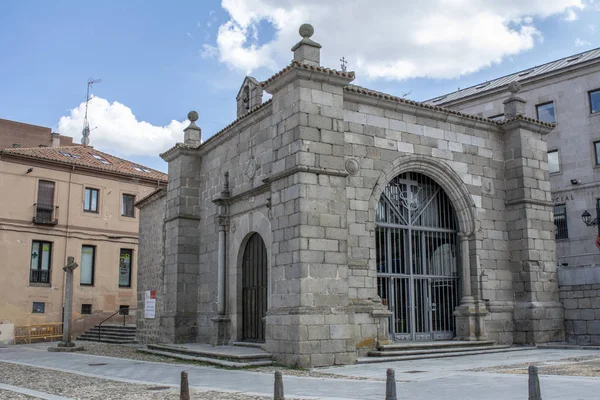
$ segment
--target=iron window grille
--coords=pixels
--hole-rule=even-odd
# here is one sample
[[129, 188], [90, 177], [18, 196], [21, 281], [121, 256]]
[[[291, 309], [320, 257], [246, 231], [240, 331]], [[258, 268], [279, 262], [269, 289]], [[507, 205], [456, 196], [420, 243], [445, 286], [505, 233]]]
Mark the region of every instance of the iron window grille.
[[39, 313], [44, 314], [45, 312], [45, 303], [43, 302], [33, 302], [32, 309], [32, 313]]
[[50, 284], [50, 277], [52, 253], [52, 243], [44, 241], [32, 241], [32, 247], [30, 269], [30, 274], [29, 283], [37, 283]]
[[92, 305], [90, 304], [82, 304], [81, 307], [81, 314], [84, 315], [91, 315], [92, 313]]
[[84, 201], [84, 211], [98, 213], [98, 208], [99, 190], [91, 188], [85, 188]]
[[554, 213], [555, 235], [555, 240], [564, 239], [568, 239], [568, 228], [566, 208], [566, 204], [554, 205]]

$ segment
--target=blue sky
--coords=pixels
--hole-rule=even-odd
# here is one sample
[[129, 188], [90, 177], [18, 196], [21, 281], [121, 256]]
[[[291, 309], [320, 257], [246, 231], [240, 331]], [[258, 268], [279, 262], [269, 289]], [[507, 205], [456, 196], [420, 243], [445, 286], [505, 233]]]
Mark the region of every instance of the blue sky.
[[[558, 58], [600, 46], [600, 3], [592, 0], [532, 0], [522, 7], [518, 0], [503, 0], [511, 5], [499, 9], [495, 1], [467, 0], [426, 0], [422, 2], [382, 1], [375, 6], [362, 0], [344, 2], [347, 15], [337, 12], [335, 2], [276, 0], [173, 1], [107, 1], [94, 3], [68, 0], [42, 1], [22, 0], [0, 4], [0, 118], [47, 126], [80, 140], [82, 103], [88, 77], [101, 78], [103, 82], [92, 87], [94, 107], [90, 107], [91, 144], [100, 149], [164, 171], [167, 165], [156, 155], [181, 139], [187, 111], [194, 109], [200, 113], [199, 125], [205, 139], [235, 119], [235, 96], [245, 75], [249, 72], [259, 80], [264, 80], [291, 60], [290, 48], [298, 39], [297, 28], [301, 22], [309, 21], [315, 25], [314, 39], [322, 44], [322, 61], [325, 66], [339, 68], [338, 57], [345, 56], [349, 61], [349, 69], [357, 72], [357, 84], [397, 95], [409, 94], [410, 99], [423, 100]], [[430, 14], [432, 4], [440, 9], [440, 15]], [[461, 7], [475, 11], [465, 16]]]

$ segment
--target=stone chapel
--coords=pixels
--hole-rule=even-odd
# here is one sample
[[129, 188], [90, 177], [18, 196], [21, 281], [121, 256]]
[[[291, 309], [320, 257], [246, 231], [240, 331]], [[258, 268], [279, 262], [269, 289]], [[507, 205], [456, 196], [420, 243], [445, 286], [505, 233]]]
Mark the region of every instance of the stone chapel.
[[[356, 74], [320, 66], [321, 45], [313, 40], [313, 27], [305, 23], [300, 28], [301, 40], [292, 48], [294, 61], [263, 82], [247, 76], [237, 96], [237, 119], [203, 142], [196, 112], [187, 114], [191, 123], [184, 131], [184, 140], [160, 155], [168, 164], [168, 189], [159, 190], [139, 202], [140, 216], [138, 291], [138, 338], [141, 342], [230, 344], [235, 341], [259, 342], [282, 364], [303, 367], [353, 363], [368, 351], [393, 341], [488, 340], [509, 344], [531, 344], [563, 340], [564, 319], [558, 291], [553, 218], [548, 169], [546, 136], [555, 126], [524, 117], [525, 101], [519, 97], [519, 83], [511, 84], [505, 101], [505, 121], [495, 121], [401, 98], [352, 85]], [[151, 290], [156, 292], [156, 318], [144, 318], [144, 295]], [[263, 91], [273, 97], [263, 102]]]

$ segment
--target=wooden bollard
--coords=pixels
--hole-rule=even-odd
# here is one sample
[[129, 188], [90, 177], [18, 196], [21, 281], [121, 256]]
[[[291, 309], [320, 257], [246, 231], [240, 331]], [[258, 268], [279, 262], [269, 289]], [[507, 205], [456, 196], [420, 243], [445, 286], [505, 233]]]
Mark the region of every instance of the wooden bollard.
[[274, 400], [285, 400], [284, 393], [282, 375], [281, 371], [276, 371], [275, 373], [274, 390]]
[[529, 375], [528, 388], [529, 395], [528, 398], [530, 400], [542, 400], [540, 387], [538, 373], [538, 367], [531, 365], [528, 370]]
[[188, 380], [188, 376], [187, 372], [183, 371], [181, 373], [180, 394], [180, 400], [190, 400], [189, 387]]
[[386, 395], [385, 400], [397, 400], [396, 389], [395, 371], [392, 368], [387, 369], [386, 391]]

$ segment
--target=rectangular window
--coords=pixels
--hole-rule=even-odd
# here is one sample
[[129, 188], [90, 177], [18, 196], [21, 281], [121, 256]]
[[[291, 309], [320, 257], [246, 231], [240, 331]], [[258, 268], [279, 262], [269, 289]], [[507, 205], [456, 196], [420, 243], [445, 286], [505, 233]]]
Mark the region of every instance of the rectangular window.
[[559, 154], [558, 150], [548, 151], [548, 163], [549, 173], [555, 173], [560, 172]]
[[600, 89], [592, 91], [589, 92], [590, 110], [591, 113], [596, 113], [600, 112]]
[[566, 211], [566, 207], [565, 203], [560, 205], [554, 205], [554, 213], [555, 235], [555, 239], [567, 239], [568, 237], [567, 215]]
[[600, 165], [600, 141], [596, 141], [598, 142], [594, 142], [595, 156], [595, 163], [596, 165]]
[[45, 313], [45, 303], [43, 302], [33, 302], [32, 311], [32, 313]]
[[84, 315], [91, 315], [92, 313], [92, 305], [90, 304], [82, 304], [81, 307], [81, 314]]
[[119, 308], [119, 315], [129, 315], [129, 310], [130, 306], [128, 305], [120, 305]]
[[30, 283], [42, 283], [49, 284], [50, 282], [51, 259], [52, 253], [52, 243], [43, 241], [33, 241], [32, 246], [30, 270]]
[[91, 188], [85, 188], [84, 201], [84, 211], [89, 212], [93, 212], [98, 213], [98, 200], [99, 190]]
[[86, 246], [82, 246], [81, 260], [80, 281], [80, 285], [94, 285], [95, 254], [95, 246]]
[[119, 287], [131, 287], [131, 270], [132, 256], [133, 250], [129, 249], [120, 249], [119, 268]]
[[35, 221], [36, 223], [49, 224], [53, 222], [54, 206], [54, 201], [55, 183], [51, 181], [46, 181], [40, 180], [38, 183], [38, 193], [37, 197]]
[[536, 104], [537, 118], [540, 121], [550, 123], [556, 123], [554, 104], [553, 102], [549, 102], [537, 105]]
[[135, 195], [126, 194], [122, 194], [122, 216], [133, 217], [134, 217], [134, 211]]

